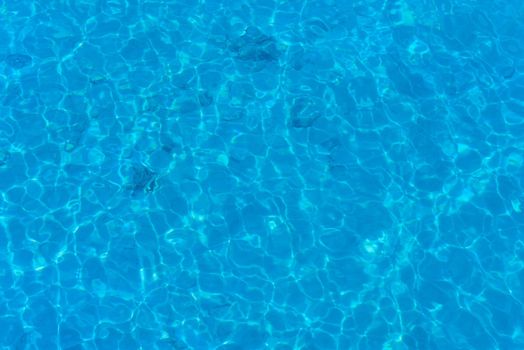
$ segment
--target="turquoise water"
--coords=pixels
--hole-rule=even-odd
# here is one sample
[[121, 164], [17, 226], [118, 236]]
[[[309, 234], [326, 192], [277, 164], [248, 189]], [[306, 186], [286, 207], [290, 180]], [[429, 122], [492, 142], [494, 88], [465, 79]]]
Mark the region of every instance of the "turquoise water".
[[513, 350], [524, 349], [524, 20], [524, 5], [519, 1], [388, 0], [296, 1], [0, 0], [0, 349], [289, 350], [412, 350]]

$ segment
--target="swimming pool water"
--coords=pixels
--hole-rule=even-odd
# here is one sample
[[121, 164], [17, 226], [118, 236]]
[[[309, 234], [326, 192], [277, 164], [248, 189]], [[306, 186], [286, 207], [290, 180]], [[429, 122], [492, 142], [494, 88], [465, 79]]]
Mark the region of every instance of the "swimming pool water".
[[356, 350], [512, 350], [524, 349], [524, 4], [515, 0], [345, 0], [262, 1], [156, 0], [4, 0], [0, 2], [0, 349], [79, 349]]

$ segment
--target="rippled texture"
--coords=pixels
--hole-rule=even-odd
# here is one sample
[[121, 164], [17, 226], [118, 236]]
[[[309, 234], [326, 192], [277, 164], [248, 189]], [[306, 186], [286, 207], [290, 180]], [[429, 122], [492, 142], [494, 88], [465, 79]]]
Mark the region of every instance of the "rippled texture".
[[304, 1], [30, 0], [0, 2], [0, 349], [79, 349], [358, 350], [524, 349], [524, 299], [523, 182], [524, 174], [524, 7], [520, 1], [322, 0]]

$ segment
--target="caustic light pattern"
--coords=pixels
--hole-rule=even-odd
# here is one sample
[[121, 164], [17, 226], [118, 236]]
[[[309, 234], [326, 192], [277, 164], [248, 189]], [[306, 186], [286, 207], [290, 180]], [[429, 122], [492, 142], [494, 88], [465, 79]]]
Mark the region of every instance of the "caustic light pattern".
[[356, 0], [264, 1], [113, 0], [0, 0], [0, 349], [135, 350], [354, 350], [524, 350], [524, 4], [515, 0]]

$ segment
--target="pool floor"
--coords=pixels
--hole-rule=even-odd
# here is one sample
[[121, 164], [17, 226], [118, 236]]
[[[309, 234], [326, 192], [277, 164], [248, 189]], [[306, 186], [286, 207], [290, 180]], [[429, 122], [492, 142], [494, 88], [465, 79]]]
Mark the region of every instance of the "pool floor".
[[515, 0], [290, 0], [233, 1], [185, 0], [0, 0], [0, 350], [216, 350], [524, 350], [524, 4]]

